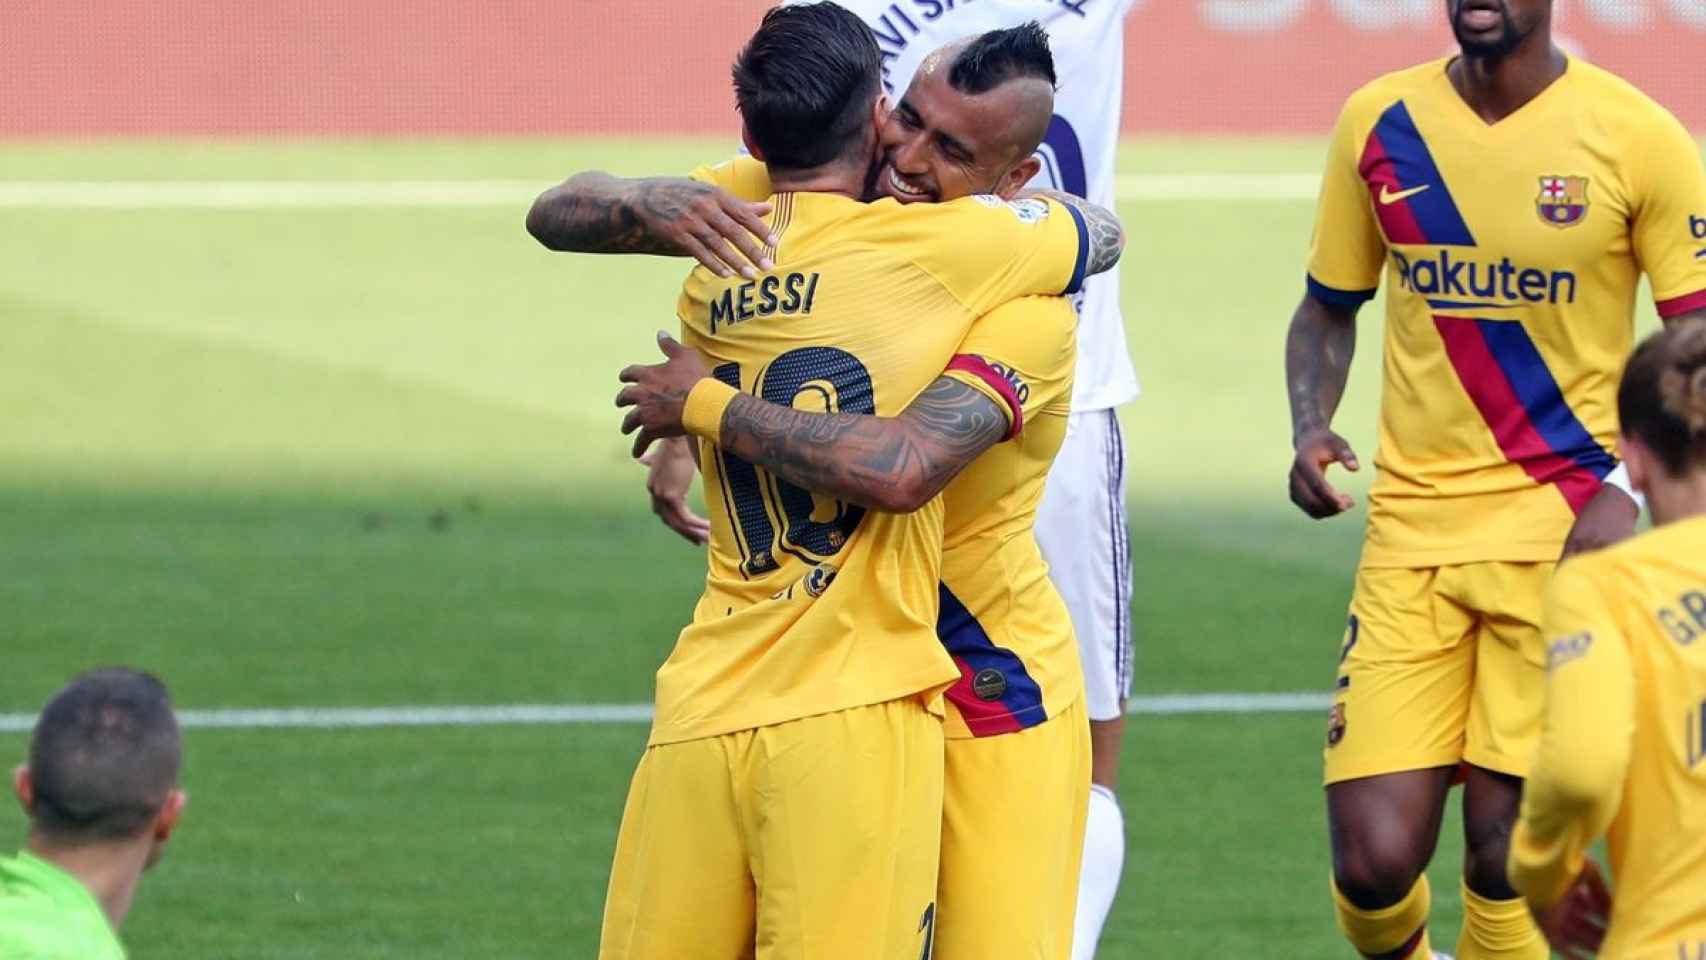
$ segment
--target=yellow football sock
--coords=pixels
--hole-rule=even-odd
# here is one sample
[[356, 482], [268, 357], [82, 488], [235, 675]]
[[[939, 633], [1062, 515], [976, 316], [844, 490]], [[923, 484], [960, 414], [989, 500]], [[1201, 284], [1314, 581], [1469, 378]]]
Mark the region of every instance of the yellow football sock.
[[1390, 957], [1394, 960], [1428, 960], [1431, 953], [1426, 927], [1431, 901], [1430, 890], [1426, 876], [1421, 876], [1400, 903], [1379, 910], [1365, 911], [1350, 903], [1333, 883], [1333, 891], [1339, 927], [1353, 947], [1366, 957]]
[[1460, 881], [1464, 912], [1464, 922], [1457, 949], [1457, 960], [1546, 960], [1550, 955], [1546, 942], [1532, 919], [1526, 904], [1521, 898], [1506, 900], [1491, 900], [1478, 895]]

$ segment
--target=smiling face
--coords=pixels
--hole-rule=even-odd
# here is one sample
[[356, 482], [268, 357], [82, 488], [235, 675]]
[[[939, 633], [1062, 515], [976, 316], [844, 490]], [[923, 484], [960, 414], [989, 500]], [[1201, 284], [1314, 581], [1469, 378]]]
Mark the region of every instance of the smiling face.
[[1465, 56], [1483, 59], [1500, 59], [1515, 51], [1530, 34], [1550, 17], [1551, 0], [1446, 0], [1454, 34]]
[[978, 94], [957, 90], [950, 81], [951, 66], [964, 43], [943, 48], [927, 58], [898, 106], [892, 111], [882, 131], [881, 160], [874, 184], [875, 193], [905, 203], [947, 201], [974, 194], [995, 194], [1011, 200], [1041, 165], [1033, 155], [1047, 129], [1053, 110], [1053, 87], [1045, 79], [1018, 76]]

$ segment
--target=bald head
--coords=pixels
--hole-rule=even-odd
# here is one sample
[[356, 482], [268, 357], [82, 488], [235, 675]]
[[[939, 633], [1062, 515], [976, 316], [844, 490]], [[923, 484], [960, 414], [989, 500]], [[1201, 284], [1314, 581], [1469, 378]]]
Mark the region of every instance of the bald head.
[[1034, 21], [1018, 27], [993, 31], [949, 44], [927, 56], [883, 131], [884, 163], [877, 182], [879, 191], [904, 202], [923, 200], [949, 200], [979, 192], [1010, 196], [1036, 173], [1038, 162], [1032, 156], [1046, 135], [1052, 118], [1056, 74], [1046, 32]]

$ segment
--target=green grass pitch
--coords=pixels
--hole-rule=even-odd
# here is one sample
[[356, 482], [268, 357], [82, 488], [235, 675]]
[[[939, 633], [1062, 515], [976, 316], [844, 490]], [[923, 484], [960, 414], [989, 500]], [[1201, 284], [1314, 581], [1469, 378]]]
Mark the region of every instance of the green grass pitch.
[[[695, 598], [703, 561], [650, 518], [611, 403], [619, 366], [653, 356], [652, 331], [670, 326], [680, 262], [547, 255], [522, 232], [523, 208], [0, 210], [0, 712], [31, 711], [73, 671], [119, 661], [161, 672], [185, 708], [647, 701], [652, 675]], [[535, 958], [592, 955], [618, 813], [645, 729], [621, 725], [316, 731], [192, 731], [187, 736], [190, 813], [166, 863], [148, 879], [125, 933], [135, 957]], [[1122, 412], [1128, 429], [1140, 692], [1325, 690], [1330, 683], [1361, 518], [1312, 525], [1288, 507], [1283, 483], [1290, 455], [1280, 344], [1300, 283], [1312, 212], [1307, 201], [1251, 199], [1126, 202], [1125, 308], [1145, 396]], [[1311, 715], [1140, 717], [1131, 722], [1122, 775], [1129, 841], [1125, 881], [1104, 941], [1103, 958], [1348, 955], [1332, 928], [1318, 771], [1325, 718]], [[720, 143], [677, 142], [11, 146], [0, 149], [0, 179], [536, 179], [541, 188], [584, 166], [666, 173], [719, 155]], [[1122, 155], [1127, 172], [1313, 173], [1318, 143], [1139, 142]], [[1341, 427], [1371, 460], [1379, 311], [1370, 311]], [[1450, 819], [1435, 871], [1436, 943], [1455, 938], [1457, 829]], [[22, 817], [0, 804], [0, 839], [22, 838]], [[0, 734], [0, 761], [21, 760], [25, 739]]]

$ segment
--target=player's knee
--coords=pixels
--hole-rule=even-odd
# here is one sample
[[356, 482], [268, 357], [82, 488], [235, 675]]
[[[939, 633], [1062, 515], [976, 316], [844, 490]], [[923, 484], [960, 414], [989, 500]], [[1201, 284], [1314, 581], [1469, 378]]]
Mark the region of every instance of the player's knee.
[[1357, 842], [1336, 844], [1334, 856], [1334, 878], [1340, 892], [1352, 905], [1364, 910], [1377, 910], [1397, 904], [1406, 897], [1425, 868], [1427, 858], [1413, 839], [1393, 832], [1362, 838]]

